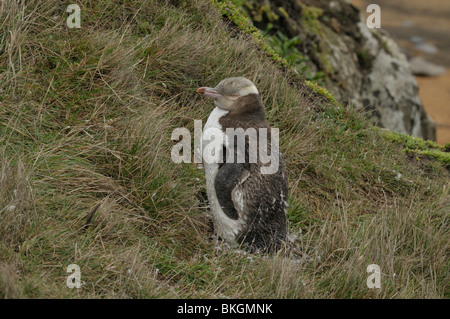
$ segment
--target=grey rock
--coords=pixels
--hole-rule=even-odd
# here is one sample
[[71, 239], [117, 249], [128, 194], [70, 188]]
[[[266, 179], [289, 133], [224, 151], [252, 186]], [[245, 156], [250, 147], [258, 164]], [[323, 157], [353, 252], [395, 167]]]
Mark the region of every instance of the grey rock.
[[415, 49], [422, 52], [429, 54], [434, 54], [438, 52], [438, 48], [435, 46], [431, 44], [424, 42], [426, 41], [422, 38], [417, 36], [413, 36], [412, 38], [411, 36], [411, 41], [414, 46]]
[[441, 75], [445, 73], [446, 72], [446, 68], [442, 66], [437, 65], [425, 60], [421, 57], [414, 57], [410, 60], [410, 64], [411, 70], [415, 75], [432, 77]]
[[415, 26], [415, 22], [411, 20], [406, 20], [402, 22], [402, 26], [405, 27], [411, 27]]
[[426, 43], [422, 43], [424, 44], [416, 45], [415, 48], [416, 50], [429, 54], [434, 54], [438, 52], [438, 48], [436, 46]]

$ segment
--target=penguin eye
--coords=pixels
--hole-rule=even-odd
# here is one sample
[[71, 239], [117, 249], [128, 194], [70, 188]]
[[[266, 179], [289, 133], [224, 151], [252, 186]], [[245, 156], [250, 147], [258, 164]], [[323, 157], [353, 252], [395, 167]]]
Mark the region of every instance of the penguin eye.
[[230, 97], [235, 98], [239, 97], [239, 95], [237, 94], [233, 94], [231, 95], [230, 96]]

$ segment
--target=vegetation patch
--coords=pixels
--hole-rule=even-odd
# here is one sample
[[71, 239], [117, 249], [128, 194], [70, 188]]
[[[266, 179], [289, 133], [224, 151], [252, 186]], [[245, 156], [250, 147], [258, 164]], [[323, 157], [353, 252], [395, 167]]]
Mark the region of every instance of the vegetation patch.
[[442, 146], [432, 141], [426, 140], [396, 132], [384, 130], [380, 130], [380, 132], [385, 138], [391, 142], [400, 144], [404, 147], [405, 151], [409, 153], [413, 153], [430, 157], [437, 160], [443, 164], [450, 168], [450, 159], [449, 144]]
[[319, 8], [312, 6], [310, 6], [302, 5], [301, 15], [301, 19], [302, 25], [306, 27], [311, 33], [320, 34], [321, 34], [321, 27], [319, 19], [322, 15], [323, 14], [323, 10]]
[[248, 19], [235, 5], [228, 1], [224, 2], [217, 0], [211, 0], [217, 7], [220, 13], [231, 21], [244, 33], [250, 35], [255, 43], [277, 64], [282, 67], [287, 67], [288, 63], [286, 60], [276, 53], [274, 49], [269, 45], [259, 29], [254, 26], [251, 20]]
[[[240, 15], [231, 7], [221, 3], [221, 11], [210, 1], [136, 1], [105, 0], [81, 2], [82, 18], [80, 29], [67, 29], [66, 6], [57, 0], [20, 2], [9, 0], [2, 13], [0, 58], [0, 201], [0, 296], [7, 298], [405, 298], [448, 298], [449, 171], [437, 160], [428, 171], [405, 158], [404, 153], [374, 130], [364, 116], [349, 106], [337, 106], [321, 96], [329, 94], [315, 84], [281, 69], [253, 39], [259, 37], [252, 25], [240, 20], [250, 33], [233, 32], [222, 18], [224, 14], [239, 20]], [[288, 225], [305, 257], [298, 260], [281, 255], [246, 254], [236, 249], [217, 249], [213, 239], [205, 194], [204, 172], [194, 163], [172, 163], [170, 153], [175, 142], [170, 139], [173, 128], [185, 127], [192, 131], [195, 118], [205, 121], [214, 106], [195, 92], [199, 86], [216, 84], [225, 77], [245, 76], [254, 82], [261, 94], [269, 123], [280, 130], [280, 146], [286, 162], [289, 181]], [[382, 268], [382, 289], [375, 292], [367, 288], [367, 266], [376, 263]], [[66, 287], [69, 264], [79, 264], [83, 285], [79, 290]]]

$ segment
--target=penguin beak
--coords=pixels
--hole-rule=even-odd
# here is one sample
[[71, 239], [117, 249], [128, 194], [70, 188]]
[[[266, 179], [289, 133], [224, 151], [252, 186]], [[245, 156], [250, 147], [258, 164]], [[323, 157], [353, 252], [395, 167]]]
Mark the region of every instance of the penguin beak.
[[215, 88], [205, 87], [201, 87], [197, 89], [197, 92], [204, 95], [208, 97], [215, 98], [217, 98], [223, 96], [219, 93], [217, 91]]

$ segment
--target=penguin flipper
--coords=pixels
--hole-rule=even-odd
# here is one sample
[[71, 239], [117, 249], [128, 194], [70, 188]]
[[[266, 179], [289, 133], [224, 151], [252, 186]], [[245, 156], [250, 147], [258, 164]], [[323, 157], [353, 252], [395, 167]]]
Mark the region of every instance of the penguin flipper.
[[240, 217], [234, 205], [232, 198], [232, 192], [237, 185], [241, 182], [242, 177], [247, 170], [247, 164], [243, 163], [224, 163], [220, 168], [216, 176], [215, 183], [215, 187], [216, 195], [224, 213], [231, 219], [237, 220]]

